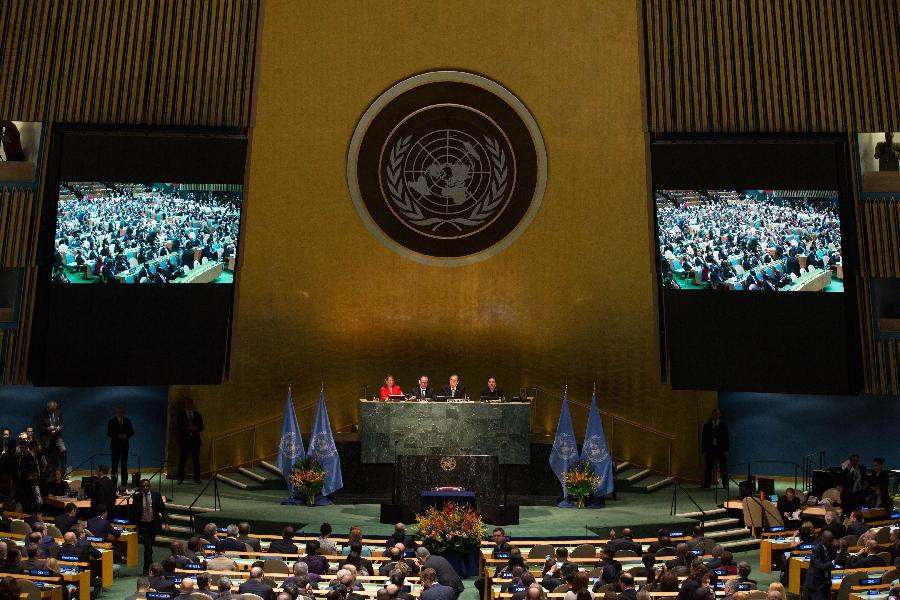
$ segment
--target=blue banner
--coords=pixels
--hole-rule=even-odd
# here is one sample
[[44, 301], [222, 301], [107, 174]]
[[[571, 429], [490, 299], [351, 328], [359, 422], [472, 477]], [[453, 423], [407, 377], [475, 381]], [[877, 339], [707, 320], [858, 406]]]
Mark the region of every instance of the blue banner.
[[307, 457], [316, 460], [324, 469], [326, 474], [322, 492], [322, 496], [327, 496], [343, 487], [340, 461], [335, 443], [324, 397], [324, 390], [321, 390], [320, 396], [307, 453]]
[[289, 389], [283, 415], [283, 422], [277, 458], [277, 465], [286, 481], [289, 490], [293, 496], [294, 491], [293, 478], [293, 466], [296, 461], [304, 456], [303, 441], [292, 398], [291, 388]]
[[596, 401], [596, 393], [594, 393], [590, 407], [581, 456], [581, 460], [590, 462], [600, 479], [599, 484], [594, 493], [596, 497], [613, 493], [614, 477], [613, 460], [609, 451], [605, 436], [601, 417]]
[[563, 397], [562, 405], [554, 442], [549, 459], [549, 465], [561, 483], [564, 497], [568, 496], [565, 480], [566, 471], [578, 461], [577, 442], [575, 436], [566, 392]]

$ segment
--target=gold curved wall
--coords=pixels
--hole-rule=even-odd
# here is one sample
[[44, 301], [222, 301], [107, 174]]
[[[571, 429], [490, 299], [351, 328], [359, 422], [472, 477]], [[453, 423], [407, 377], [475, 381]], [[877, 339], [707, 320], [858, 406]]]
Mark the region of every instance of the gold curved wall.
[[[357, 421], [356, 402], [367, 383], [371, 395], [389, 370], [406, 389], [424, 372], [440, 385], [455, 371], [471, 389], [478, 389], [494, 373], [508, 392], [530, 384], [561, 392], [567, 381], [572, 397], [586, 403], [595, 380], [602, 408], [679, 436], [675, 445], [675, 472], [696, 474], [698, 413], [704, 419], [715, 397], [707, 393], [674, 393], [661, 383], [650, 222], [639, 3], [594, 0], [574, 2], [267, 2], [262, 10], [245, 219], [228, 384], [189, 390], [207, 416], [208, 432], [238, 429], [256, 421], [280, 418], [288, 384], [292, 383], [302, 428], [309, 429], [321, 381], [325, 382], [333, 427], [347, 429]], [[458, 69], [482, 74], [507, 87], [527, 105], [542, 130], [549, 158], [549, 179], [542, 207], [530, 227], [510, 248], [479, 264], [454, 268], [427, 267], [401, 257], [379, 244], [355, 213], [346, 184], [347, 147], [357, 122], [372, 100], [392, 84], [413, 74], [436, 69]], [[643, 443], [638, 433], [616, 435], [614, 455], [665, 470], [667, 457], [662, 444]], [[245, 448], [247, 435], [240, 433], [216, 444], [218, 466], [253, 458]], [[253, 451], [274, 452], [279, 425], [270, 422]], [[535, 428], [552, 432], [559, 408], [541, 411]], [[575, 407], [576, 431], [584, 431], [584, 409]], [[173, 390], [173, 399], [189, 391]]]

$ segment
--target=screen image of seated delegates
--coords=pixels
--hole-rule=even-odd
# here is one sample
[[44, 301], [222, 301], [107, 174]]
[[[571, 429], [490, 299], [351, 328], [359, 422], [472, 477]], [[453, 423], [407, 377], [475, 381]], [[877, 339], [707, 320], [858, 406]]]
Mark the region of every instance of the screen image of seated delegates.
[[242, 185], [209, 184], [65, 182], [60, 184], [52, 271], [53, 283], [118, 283], [131, 284], [210, 283], [233, 283], [236, 261], [242, 199]]
[[660, 274], [663, 286], [668, 289], [790, 292], [803, 291], [844, 292], [839, 199], [836, 190], [656, 190], [655, 196]]

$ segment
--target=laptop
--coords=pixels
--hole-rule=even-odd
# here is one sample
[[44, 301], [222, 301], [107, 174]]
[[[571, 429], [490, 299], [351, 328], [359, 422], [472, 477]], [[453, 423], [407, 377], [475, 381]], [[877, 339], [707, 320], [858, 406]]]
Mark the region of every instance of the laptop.
[[432, 401], [437, 402], [446, 402], [450, 399], [449, 396], [443, 395], [436, 395], [432, 400]]
[[397, 402], [404, 401], [406, 400], [406, 396], [402, 395], [389, 395], [387, 398], [388, 401], [392, 401]]

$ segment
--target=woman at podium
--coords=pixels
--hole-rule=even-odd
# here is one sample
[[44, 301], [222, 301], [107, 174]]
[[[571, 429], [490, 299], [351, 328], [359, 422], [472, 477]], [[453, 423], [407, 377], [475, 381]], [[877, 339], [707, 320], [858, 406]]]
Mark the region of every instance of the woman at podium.
[[395, 384], [393, 376], [388, 373], [384, 381], [384, 385], [380, 389], [380, 397], [381, 401], [386, 401], [390, 395], [402, 395], [402, 392], [399, 386]]

